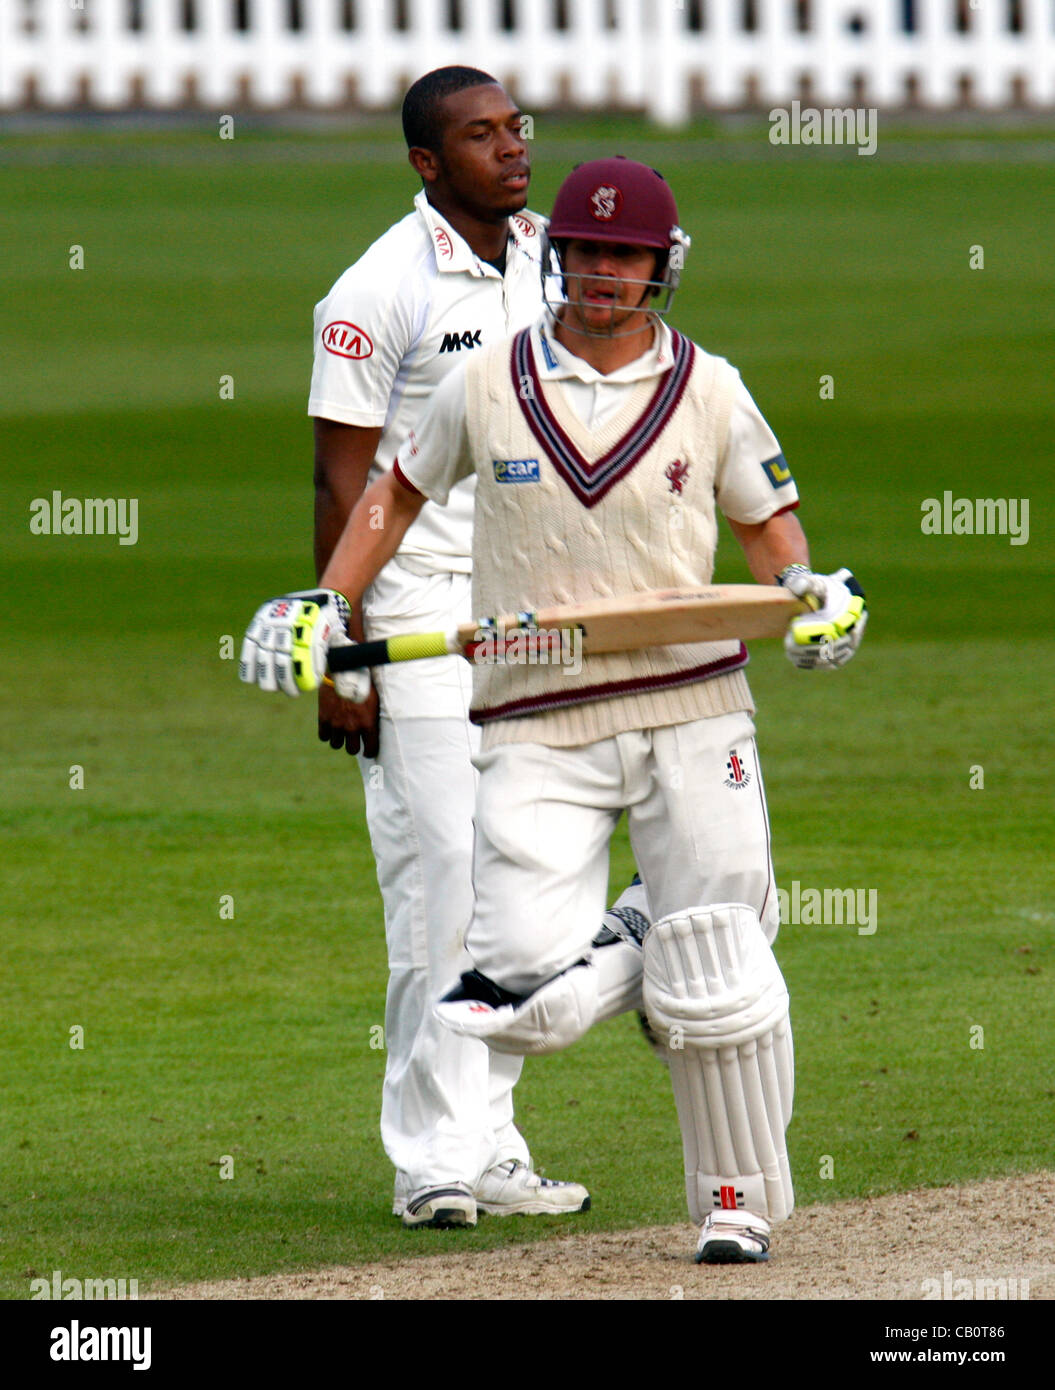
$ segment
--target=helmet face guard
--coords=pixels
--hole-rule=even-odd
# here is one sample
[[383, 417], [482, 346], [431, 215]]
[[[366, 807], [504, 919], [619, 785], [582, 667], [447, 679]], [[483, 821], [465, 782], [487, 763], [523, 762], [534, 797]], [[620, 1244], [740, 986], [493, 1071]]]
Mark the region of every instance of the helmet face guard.
[[[561, 313], [562, 323], [571, 331], [594, 336], [625, 336], [640, 329], [615, 331], [614, 322], [606, 329], [588, 330], [571, 322], [572, 315], [560, 312], [568, 305], [567, 280], [611, 281], [615, 286], [630, 283], [620, 277], [569, 275], [564, 265], [566, 243], [572, 240], [603, 242], [653, 249], [662, 268], [653, 280], [632, 282], [642, 286], [641, 311], [663, 318], [669, 311], [691, 240], [680, 228], [674, 195], [656, 170], [623, 157], [582, 163], [569, 175], [558, 191], [544, 244], [541, 271], [544, 302], [554, 315]], [[646, 305], [645, 300], [661, 301]]]
[[[552, 316], [561, 318], [562, 325], [569, 331], [586, 336], [618, 337], [640, 332], [640, 328], [616, 330], [614, 320], [618, 307], [625, 311], [626, 306], [614, 306], [608, 328], [589, 329], [573, 322], [573, 315], [563, 312], [568, 306], [567, 284], [568, 280], [600, 282], [609, 282], [616, 288], [629, 283], [640, 286], [643, 294], [637, 309], [662, 319], [669, 313], [675, 292], [678, 287], [690, 238], [676, 225], [670, 232], [672, 244], [664, 259], [662, 248], [653, 248], [664, 262], [660, 279], [630, 281], [619, 276], [604, 276], [594, 273], [588, 275], [569, 272], [564, 267], [565, 242], [571, 238], [554, 238], [550, 232], [544, 232], [540, 267], [543, 299]], [[591, 240], [608, 240], [596, 237]]]

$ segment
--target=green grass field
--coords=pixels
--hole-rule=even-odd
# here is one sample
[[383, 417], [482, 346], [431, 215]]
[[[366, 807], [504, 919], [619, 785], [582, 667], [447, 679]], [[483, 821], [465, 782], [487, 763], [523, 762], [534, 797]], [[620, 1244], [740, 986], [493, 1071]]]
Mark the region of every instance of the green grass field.
[[[310, 583], [311, 451], [306, 406], [313, 303], [378, 233], [408, 208], [415, 187], [390, 127], [361, 140], [258, 133], [220, 142], [211, 123], [198, 132], [11, 137], [0, 157], [0, 448], [10, 635], [1, 703], [4, 913], [0, 1014], [5, 1094], [0, 1142], [0, 1291], [24, 1299], [34, 1274], [186, 1281], [543, 1239], [569, 1229], [562, 1221], [482, 1222], [475, 1232], [407, 1235], [389, 1215], [390, 1171], [376, 1132], [384, 1054], [369, 1042], [382, 1017], [386, 958], [356, 769], [315, 742], [312, 702], [283, 702], [243, 688], [222, 649], [266, 596]], [[1051, 406], [1055, 273], [1049, 241], [1055, 170], [999, 148], [963, 161], [936, 140], [914, 157], [859, 159], [852, 150], [777, 152], [749, 136], [655, 140], [629, 122], [607, 141], [595, 124], [539, 133], [532, 205], [544, 211], [573, 159], [619, 150], [652, 158], [672, 181], [694, 243], [674, 322], [740, 367], [794, 467], [817, 567], [851, 564], [867, 588], [873, 619], [858, 661], [834, 676], [795, 673], [775, 646], [756, 650], [751, 670], [781, 884], [878, 891], [878, 927], [786, 925], [777, 949], [792, 992], [798, 1067], [791, 1154], [801, 1204], [1052, 1167], [1055, 1115], [1050, 753], [1052, 526]], [[517, 1111], [539, 1166], [591, 1185], [594, 1229], [684, 1220], [680, 1143], [666, 1077], [625, 1017], [558, 1057], [527, 1062]], [[30, 501], [52, 494], [139, 498], [139, 540], [30, 534]], [[957, 497], [1030, 499], [1029, 544], [998, 535], [922, 535], [920, 503], [949, 489]], [[745, 579], [746, 569], [726, 535], [718, 578]], [[622, 831], [613, 850], [613, 884], [633, 871]], [[84, 246], [84, 270], [68, 268], [72, 245]]]

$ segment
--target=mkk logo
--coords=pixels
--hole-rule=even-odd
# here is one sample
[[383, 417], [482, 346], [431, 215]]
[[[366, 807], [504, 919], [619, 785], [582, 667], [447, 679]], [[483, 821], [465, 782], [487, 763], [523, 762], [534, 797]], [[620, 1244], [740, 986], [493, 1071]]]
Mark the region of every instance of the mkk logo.
[[521, 460], [493, 460], [494, 479], [499, 483], [537, 483], [539, 479], [539, 459], [523, 459]]
[[322, 342], [325, 349], [335, 355], [355, 360], [362, 360], [371, 356], [374, 350], [372, 341], [364, 331], [352, 323], [345, 321], [336, 321], [325, 326], [322, 332]]
[[482, 345], [481, 340], [482, 330], [478, 329], [474, 331], [467, 330], [461, 333], [445, 333], [439, 351], [441, 353], [456, 351], [460, 351], [463, 347], [469, 350]]

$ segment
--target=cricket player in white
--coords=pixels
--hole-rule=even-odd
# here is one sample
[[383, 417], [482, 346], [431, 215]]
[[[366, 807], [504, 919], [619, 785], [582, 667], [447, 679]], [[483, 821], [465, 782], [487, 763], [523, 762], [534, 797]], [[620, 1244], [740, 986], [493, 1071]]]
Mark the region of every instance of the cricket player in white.
[[[472, 1225], [479, 1207], [497, 1214], [579, 1211], [590, 1204], [582, 1185], [541, 1180], [531, 1169], [527, 1145], [513, 1124], [512, 1090], [523, 1060], [496, 1056], [481, 1043], [452, 1035], [431, 1013], [435, 996], [465, 965], [463, 939], [472, 908], [471, 861], [477, 730], [468, 723], [469, 671], [458, 663], [436, 661], [379, 672], [365, 704], [342, 701], [331, 686], [320, 691], [320, 737], [361, 757], [368, 823], [384, 905], [390, 973], [385, 1018], [386, 1066], [381, 1119], [382, 1142], [397, 1171], [394, 1211], [412, 1226]], [[394, 226], [342, 275], [315, 311], [315, 359], [309, 405], [316, 432], [316, 565], [321, 571], [367, 481], [385, 473], [442, 380], [458, 363], [535, 319], [541, 307], [539, 264], [544, 222], [526, 210], [529, 166], [519, 110], [493, 78], [476, 69], [447, 68], [428, 74], [407, 91], [403, 115], [411, 163], [424, 182], [412, 213]], [[452, 489], [449, 507], [421, 516], [351, 616], [352, 632], [378, 638], [469, 618], [473, 481], [468, 479]]]
[[[467, 945], [474, 964], [436, 1010], [458, 1035], [484, 1038], [496, 1053], [543, 1053], [569, 1046], [596, 1020], [642, 1005], [671, 1073], [683, 1139], [687, 1194], [700, 1262], [740, 1262], [767, 1259], [771, 1224], [791, 1214], [793, 1193], [784, 1135], [791, 1115], [793, 1064], [787, 991], [772, 951], [779, 916], [742, 642], [697, 643], [583, 658], [575, 670], [543, 666], [479, 665], [474, 671], [473, 717], [483, 728], [476, 813], [475, 911]], [[816, 611], [792, 623], [784, 645], [796, 666], [835, 668], [853, 656], [867, 622], [862, 594], [847, 570], [828, 577], [811, 572], [805, 536], [793, 514], [798, 493], [775, 439], [733, 368], [670, 329], [663, 320], [687, 245], [671, 191], [655, 171], [625, 159], [583, 164], [561, 185], [548, 232], [560, 257], [563, 300], [530, 329], [480, 355], [441, 385], [419, 430], [354, 511], [314, 598], [297, 604], [297, 616], [262, 608], [252, 642], [265, 667], [277, 651], [280, 685], [321, 679], [327, 644], [343, 641], [340, 594], [354, 603], [428, 499], [446, 505], [459, 479], [476, 475], [473, 610], [495, 613], [710, 581], [721, 509], [760, 583], [782, 582]], [[603, 907], [609, 839], [624, 809], [652, 920], [639, 931], [610, 916], [611, 940], [591, 937], [588, 925]], [[385, 529], [369, 533], [370, 507], [384, 509]]]

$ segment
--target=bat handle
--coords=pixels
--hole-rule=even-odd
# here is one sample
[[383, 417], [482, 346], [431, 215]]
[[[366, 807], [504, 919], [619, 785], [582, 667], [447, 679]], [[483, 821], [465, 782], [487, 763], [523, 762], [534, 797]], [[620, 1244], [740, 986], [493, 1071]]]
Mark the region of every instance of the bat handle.
[[327, 663], [331, 672], [340, 672], [348, 670], [360, 669], [388, 664], [392, 659], [388, 651], [388, 641], [382, 640], [358, 643], [347, 646], [331, 647], [327, 654]]
[[432, 632], [397, 635], [387, 639], [329, 648], [327, 659], [331, 672], [380, 666], [390, 663], [449, 655], [459, 650], [457, 643], [445, 632]]

